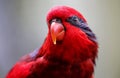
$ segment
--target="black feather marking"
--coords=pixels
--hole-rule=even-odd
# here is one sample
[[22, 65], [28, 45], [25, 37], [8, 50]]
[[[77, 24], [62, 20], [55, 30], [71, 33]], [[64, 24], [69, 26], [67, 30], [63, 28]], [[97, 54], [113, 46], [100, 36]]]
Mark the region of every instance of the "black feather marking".
[[95, 35], [92, 31], [88, 26], [86, 22], [82, 19], [81, 19], [76, 16], [72, 16], [68, 18], [67, 21], [68, 22], [73, 25], [79, 28], [85, 33], [87, 33], [85, 34], [89, 37], [88, 38], [95, 42], [97, 42], [96, 36]]

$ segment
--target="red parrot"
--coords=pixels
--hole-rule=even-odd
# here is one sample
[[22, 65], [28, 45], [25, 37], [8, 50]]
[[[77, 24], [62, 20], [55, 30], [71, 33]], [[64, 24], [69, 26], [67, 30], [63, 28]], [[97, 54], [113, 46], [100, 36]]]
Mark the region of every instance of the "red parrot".
[[26, 55], [21, 58], [13, 67], [9, 72], [6, 77], [7, 78], [94, 78], [94, 70], [95, 60], [97, 56], [98, 52], [98, 43], [95, 35], [89, 27], [86, 20], [82, 15], [81, 13], [80, 13], [76, 10], [70, 7], [66, 6], [57, 6], [50, 9], [50, 10], [47, 15], [46, 19], [48, 27], [48, 33], [46, 38], [42, 46], [38, 49], [33, 52]]

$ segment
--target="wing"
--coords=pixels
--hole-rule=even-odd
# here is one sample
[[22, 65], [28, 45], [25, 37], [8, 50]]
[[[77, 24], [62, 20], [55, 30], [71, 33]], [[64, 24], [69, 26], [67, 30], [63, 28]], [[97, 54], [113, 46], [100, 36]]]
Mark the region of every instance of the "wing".
[[22, 57], [19, 62], [27, 62], [34, 61], [36, 58], [39, 52], [39, 49], [38, 48], [36, 49], [32, 52]]
[[32, 72], [36, 72], [38, 69], [40, 73], [41, 70], [42, 72], [42, 70], [44, 67], [45, 66], [43, 62], [44, 62], [43, 58], [39, 57], [41, 58], [37, 58], [38, 52], [39, 54], [39, 49], [37, 49], [32, 52], [22, 57], [19, 62], [17, 62], [9, 72], [7, 76], [5, 77], [8, 78], [32, 78], [32, 76], [36, 77], [38, 76], [34, 76], [36, 75]]

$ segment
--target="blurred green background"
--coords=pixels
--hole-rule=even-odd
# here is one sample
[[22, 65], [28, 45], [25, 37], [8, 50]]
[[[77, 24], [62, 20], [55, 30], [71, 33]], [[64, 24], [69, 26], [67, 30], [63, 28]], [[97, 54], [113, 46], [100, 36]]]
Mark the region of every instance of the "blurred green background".
[[87, 20], [89, 25], [91, 28], [96, 34], [98, 38], [99, 44], [99, 53], [97, 61], [97, 64], [95, 68], [95, 78], [120, 78], [120, 0], [0, 0], [0, 78], [4, 78], [6, 73], [7, 73], [16, 61], [22, 56], [28, 53], [41, 46], [47, 33], [46, 14], [50, 8], [56, 5], [67, 5], [72, 7], [75, 8], [82, 13]]

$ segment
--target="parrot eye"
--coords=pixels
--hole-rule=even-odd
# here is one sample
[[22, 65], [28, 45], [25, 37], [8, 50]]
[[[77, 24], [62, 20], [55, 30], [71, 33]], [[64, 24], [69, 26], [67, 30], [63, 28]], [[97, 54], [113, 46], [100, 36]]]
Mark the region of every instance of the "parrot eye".
[[84, 24], [84, 21], [76, 16], [72, 16], [68, 18], [67, 21], [67, 22], [71, 23], [71, 24], [79, 27], [79, 24], [80, 26], [83, 22]]
[[50, 23], [51, 24], [53, 22], [62, 23], [61, 19], [57, 18], [55, 18], [51, 20]]

